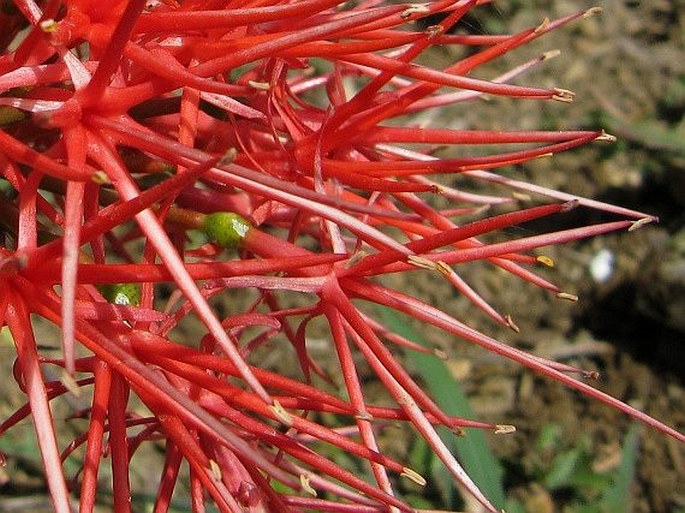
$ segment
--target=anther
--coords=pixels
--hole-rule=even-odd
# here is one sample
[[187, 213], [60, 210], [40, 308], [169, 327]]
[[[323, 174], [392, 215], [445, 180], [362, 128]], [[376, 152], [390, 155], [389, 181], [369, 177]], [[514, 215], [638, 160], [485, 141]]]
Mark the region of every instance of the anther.
[[426, 27], [425, 32], [429, 39], [434, 37], [443, 33], [443, 27], [439, 25], [431, 25], [431, 26]]
[[518, 201], [524, 202], [528, 202], [532, 201], [532, 197], [530, 195], [523, 193], [515, 191], [513, 192], [512, 192], [511, 196]]
[[91, 181], [96, 184], [99, 185], [106, 185], [110, 183], [109, 179], [106, 173], [102, 170], [96, 170], [91, 177]]
[[554, 88], [555, 93], [552, 97], [553, 100], [559, 101], [567, 103], [571, 103], [575, 97], [575, 93], [569, 90], [558, 88]]
[[549, 18], [545, 17], [541, 23], [534, 31], [535, 33], [539, 33], [545, 30], [546, 30], [550, 23], [550, 22]]
[[400, 475], [416, 483], [421, 486], [425, 486], [427, 482], [425, 478], [417, 472], [412, 469], [408, 467], [404, 467]]
[[543, 53], [540, 57], [540, 60], [546, 60], [554, 58], [560, 55], [561, 51], [558, 49], [554, 49], [556, 50], [551, 50]]
[[617, 141], [617, 137], [602, 130], [601, 134], [595, 139], [595, 141], [608, 142], [613, 143]]
[[436, 263], [424, 257], [416, 255], [409, 255], [407, 258], [408, 263], [417, 267], [430, 270], [437, 270]]
[[444, 361], [448, 360], [449, 358], [446, 352], [440, 349], [435, 348], [437, 349], [433, 349], [433, 354], [440, 359]]
[[312, 487], [310, 483], [310, 479], [307, 475], [303, 474], [300, 474], [299, 479], [302, 486], [303, 490], [312, 496], [316, 498], [317, 494], [316, 490]]
[[537, 261], [548, 267], [552, 268], [556, 265], [554, 261], [551, 257], [543, 255], [541, 255], [536, 257], [536, 261]]
[[362, 411], [355, 414], [354, 416], [357, 420], [370, 421], [374, 420], [374, 417], [370, 413], [366, 411]]
[[218, 163], [220, 165], [226, 165], [232, 163], [236, 158], [238, 154], [238, 150], [234, 147], [230, 147], [224, 154], [221, 158]]
[[435, 264], [435, 270], [444, 275], [445, 276], [449, 276], [453, 273], [452, 269], [448, 264], [443, 261], [437, 261]]
[[39, 23], [39, 27], [43, 32], [48, 33], [53, 33], [57, 31], [58, 29], [58, 24], [54, 19], [50, 18], [45, 20], [44, 20]]
[[270, 84], [266, 82], [262, 82], [251, 80], [250, 79], [247, 83], [253, 88], [259, 90], [266, 91], [270, 90]]
[[430, 12], [430, 8], [426, 5], [422, 4], [412, 4], [406, 9], [400, 13], [400, 17], [404, 19], [409, 17], [414, 14], [425, 14]]
[[634, 231], [642, 227], [647, 224], [649, 224], [655, 221], [655, 218], [651, 217], [644, 217], [632, 223], [628, 230], [630, 232]]
[[209, 463], [211, 472], [213, 477], [219, 482], [222, 478], [222, 473], [221, 469], [219, 465], [215, 460], [211, 459], [210, 458]]
[[516, 427], [513, 425], [505, 425], [499, 424], [495, 426], [494, 434], [510, 434], [516, 431]]
[[515, 332], [520, 334], [520, 329], [517, 324], [516, 325], [512, 318], [508, 313], [504, 318], [507, 326]]
[[273, 405], [269, 407], [276, 416], [280, 421], [280, 422], [289, 427], [292, 426], [293, 420], [292, 416], [287, 412], [277, 400], [275, 400]]
[[585, 19], [593, 16], [599, 14], [601, 14], [603, 11], [602, 7], [596, 6], [585, 11], [582, 16]]
[[567, 300], [573, 302], [577, 302], [579, 298], [577, 297], [579, 296], [569, 293], [564, 292], [560, 292], [556, 294], [556, 298]]

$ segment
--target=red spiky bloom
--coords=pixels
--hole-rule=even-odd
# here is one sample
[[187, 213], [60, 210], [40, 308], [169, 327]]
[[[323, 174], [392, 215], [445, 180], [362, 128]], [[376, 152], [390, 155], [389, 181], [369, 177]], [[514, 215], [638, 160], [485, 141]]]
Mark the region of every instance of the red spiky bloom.
[[[382, 452], [376, 433], [379, 420], [406, 421], [425, 439], [456, 479], [490, 511], [497, 511], [471, 481], [436, 433], [436, 426], [504, 430], [508, 428], [445, 415], [402, 366], [393, 349], [427, 350], [387, 330], [368, 305], [382, 305], [440, 328], [584, 392], [682, 441], [683, 435], [583, 383], [591, 374], [528, 354], [489, 338], [427, 303], [381, 284], [378, 276], [427, 268], [439, 272], [495, 321], [516, 328], [510, 318], [497, 313], [459, 274], [459, 264], [480, 259], [561, 296], [566, 295], [534, 271], [551, 260], [530, 253], [536, 248], [635, 227], [652, 219], [642, 214], [502, 177], [489, 171], [610, 137], [600, 131], [472, 131], [400, 125], [407, 115], [468, 101], [485, 94], [531, 101], [570, 101], [569, 91], [513, 85], [508, 82], [546, 59], [534, 59], [498, 77], [478, 77], [477, 68], [567, 23], [595, 12], [581, 12], [510, 35], [451, 35], [446, 31], [484, 0], [441, 0], [413, 6], [364, 0], [349, 5], [329, 0], [243, 3], [191, 0], [14, 0], [0, 20], [0, 171], [13, 190], [0, 196], [0, 216], [6, 236], [0, 255], [0, 316], [17, 345], [16, 377], [29, 403], [0, 426], [1, 433], [26, 416], [32, 416], [55, 512], [68, 513], [76, 496], [83, 512], [94, 511], [102, 465], [111, 465], [114, 512], [130, 511], [129, 459], [146, 440], [165, 440], [166, 458], [156, 499], [156, 512], [167, 510], [184, 461], [188, 463], [193, 512], [203, 512], [209, 500], [221, 511], [410, 511], [393, 491], [394, 475], [422, 482], [422, 476]], [[542, 217], [557, 216], [576, 205], [615, 214], [617, 221], [513, 239], [505, 236], [483, 243], [478, 237]], [[92, 389], [88, 430], [66, 448], [58, 446], [49, 400], [82, 388]], [[316, 386], [329, 378], [304, 344], [308, 324], [315, 318], [324, 319], [346, 389], [338, 397]], [[511, 196], [484, 196], [438, 185], [429, 175], [458, 174], [535, 194], [541, 205], [520, 210]], [[301, 373], [290, 377], [261, 368], [254, 351], [270, 339], [293, 347]], [[369, 463], [376, 483], [369, 483], [312, 449], [313, 441], [325, 442]], [[441, 70], [414, 62], [431, 45], [470, 45], [470, 55]], [[49, 358], [38, 350], [31, 316], [46, 319], [62, 329], [62, 356]], [[372, 405], [360, 382], [355, 354], [361, 354], [396, 406]], [[259, 299], [239, 302], [223, 319], [207, 303], [216, 296], [236, 297], [249, 288]], [[171, 332], [186, 316], [197, 316], [207, 334], [182, 340]], [[435, 148], [454, 145], [483, 146], [478, 156], [437, 158]], [[85, 444], [81, 472], [67, 480], [62, 463]], [[340, 431], [322, 423], [326, 411], [347, 419], [352, 429]], [[209, 242], [193, 250], [186, 247], [188, 233], [204, 230]], [[149, 416], [132, 415], [128, 402], [134, 394], [148, 408]], [[63, 368], [62, 380], [46, 382], [41, 368], [49, 365]], [[453, 208], [440, 211], [430, 199], [437, 193], [450, 199]], [[418, 31], [416, 20], [435, 15], [443, 21]], [[309, 301], [294, 307], [288, 296], [303, 292]], [[172, 284], [172, 295], [161, 295], [160, 283]], [[236, 246], [232, 257], [221, 246]]]

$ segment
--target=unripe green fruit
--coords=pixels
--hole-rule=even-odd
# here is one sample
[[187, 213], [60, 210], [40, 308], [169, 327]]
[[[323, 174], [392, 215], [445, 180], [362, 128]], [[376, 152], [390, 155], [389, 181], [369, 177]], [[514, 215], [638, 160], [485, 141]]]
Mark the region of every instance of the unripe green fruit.
[[121, 284], [105, 284], [98, 286], [98, 289], [108, 302], [119, 305], [132, 306], [136, 306], [140, 304], [141, 294], [140, 286], [132, 283], [125, 283]]
[[203, 230], [210, 240], [220, 246], [226, 248], [230, 248], [239, 246], [251, 228], [251, 224], [244, 218], [237, 214], [229, 212], [217, 212], [212, 214], [206, 215], [203, 224]]

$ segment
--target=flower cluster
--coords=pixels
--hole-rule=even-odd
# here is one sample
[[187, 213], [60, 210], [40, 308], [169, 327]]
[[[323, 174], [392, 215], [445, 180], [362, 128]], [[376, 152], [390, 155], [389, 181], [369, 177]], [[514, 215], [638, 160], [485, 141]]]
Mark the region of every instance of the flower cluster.
[[[155, 511], [166, 511], [185, 460], [193, 510], [200, 513], [210, 501], [222, 512], [297, 511], [365, 512], [411, 510], [392, 490], [397, 475], [423, 484], [425, 478], [383, 452], [377, 433], [379, 422], [406, 422], [422, 436], [460, 484], [490, 511], [496, 511], [437, 435], [436, 427], [509, 431], [510, 427], [446, 416], [405, 369], [394, 348], [429, 351], [389, 330], [374, 315], [373, 305], [381, 305], [437, 327], [593, 396], [683, 441], [683, 435], [583, 383], [593, 374], [534, 356], [494, 340], [428, 303], [382, 284], [378, 276], [429, 269], [440, 274], [496, 322], [517, 329], [511, 318], [496, 311], [459, 274], [459, 263], [481, 260], [562, 297], [571, 298], [537, 273], [535, 267], [553, 265], [551, 259], [530, 252], [537, 248], [638, 226], [653, 219], [642, 214], [503, 177], [490, 171], [611, 137], [601, 131], [482, 131], [405, 125], [408, 116], [490, 95], [530, 101], [571, 101], [570, 91], [514, 85], [510, 82], [547, 59], [545, 54], [496, 77], [474, 78], [476, 69], [571, 21], [591, 15], [595, 10], [580, 12], [511, 35], [465, 35], [449, 30], [484, 0], [438, 0], [414, 5], [374, 1], [304, 0], [242, 3], [198, 0], [17, 0], [3, 2], [0, 23], [0, 175], [5, 186], [0, 197], [0, 222], [5, 236], [0, 251], [0, 321], [9, 328], [17, 350], [15, 376], [29, 402], [0, 425], [0, 434], [26, 416], [32, 416], [55, 512], [70, 513], [73, 491], [83, 512], [94, 511], [104, 453], [110, 454], [114, 512], [130, 511], [129, 459], [143, 442], [164, 440], [166, 454]], [[482, 240], [481, 236], [543, 217], [556, 216], [574, 207], [602, 209], [616, 216], [615, 221], [533, 235]], [[58, 447], [49, 400], [83, 389], [91, 390], [88, 431], [63, 450]], [[322, 386], [330, 377], [306, 346], [307, 327], [314, 318], [325, 321], [344, 387], [337, 396]], [[440, 174], [458, 175], [535, 195], [539, 205], [522, 209], [512, 195], [490, 196], [442, 185], [433, 179]], [[292, 377], [262, 368], [255, 351], [268, 342], [291, 346], [300, 374]], [[323, 442], [368, 462], [376, 482], [367, 482], [315, 450], [312, 442]], [[440, 70], [417, 63], [416, 58], [434, 45], [471, 47], [468, 56]], [[37, 349], [32, 317], [55, 323], [61, 331], [61, 357], [48, 357]], [[384, 387], [395, 406], [378, 406], [368, 399], [359, 377], [358, 354]], [[181, 341], [173, 331], [186, 316], [196, 316], [207, 332]], [[258, 299], [233, 301], [230, 315], [220, 316], [208, 303], [215, 297], [238, 298], [249, 289]], [[80, 474], [67, 480], [62, 465], [81, 446], [86, 446]], [[476, 156], [437, 157], [440, 146], [483, 147]], [[339, 430], [325, 424], [321, 412], [347, 419], [350, 429]], [[148, 408], [147, 417], [129, 411], [132, 394]], [[44, 366], [62, 369], [60, 381], [45, 381]], [[435, 194], [448, 198], [451, 208], [436, 208]], [[303, 304], [287, 300], [295, 292], [310, 299]], [[419, 19], [439, 20], [422, 29]]]

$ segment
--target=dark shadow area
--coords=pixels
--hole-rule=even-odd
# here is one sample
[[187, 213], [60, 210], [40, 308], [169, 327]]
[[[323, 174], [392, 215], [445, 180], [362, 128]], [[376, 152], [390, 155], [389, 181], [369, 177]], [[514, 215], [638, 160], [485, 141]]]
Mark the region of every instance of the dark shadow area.
[[[640, 292], [640, 288], [633, 282], [623, 282], [609, 292], [599, 297], [584, 297], [584, 307], [580, 308], [574, 322], [576, 329], [588, 329], [596, 338], [612, 343], [620, 350], [629, 353], [637, 360], [648, 365], [657, 373], [667, 373], [682, 384], [685, 373], [685, 333], [666, 325], [662, 320], [657, 318], [659, 305], [652, 304], [655, 313], [653, 317], [642, 313], [646, 299]], [[664, 317], [667, 312], [661, 312]]]

